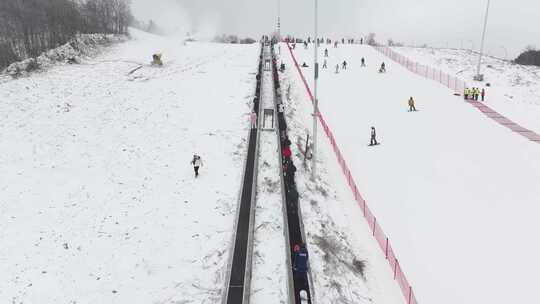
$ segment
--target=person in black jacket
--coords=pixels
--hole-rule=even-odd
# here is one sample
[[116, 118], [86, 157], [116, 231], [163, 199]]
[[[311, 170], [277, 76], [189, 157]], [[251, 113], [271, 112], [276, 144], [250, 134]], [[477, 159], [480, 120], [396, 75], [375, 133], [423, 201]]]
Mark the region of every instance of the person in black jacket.
[[376, 139], [376, 132], [375, 127], [372, 126], [371, 129], [371, 137], [370, 146], [377, 145], [378, 145], [378, 143]]

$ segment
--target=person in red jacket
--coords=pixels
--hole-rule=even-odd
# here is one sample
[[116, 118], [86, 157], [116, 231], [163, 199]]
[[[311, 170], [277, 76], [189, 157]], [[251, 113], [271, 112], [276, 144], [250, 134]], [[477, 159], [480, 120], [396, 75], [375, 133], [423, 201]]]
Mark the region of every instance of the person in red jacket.
[[283, 157], [288, 158], [290, 159], [292, 155], [292, 154], [291, 150], [289, 146], [285, 146], [282, 151]]

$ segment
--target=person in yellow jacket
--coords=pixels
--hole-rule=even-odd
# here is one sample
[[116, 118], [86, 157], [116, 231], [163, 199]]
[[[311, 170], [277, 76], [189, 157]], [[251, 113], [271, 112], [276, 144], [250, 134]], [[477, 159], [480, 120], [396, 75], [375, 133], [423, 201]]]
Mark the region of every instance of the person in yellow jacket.
[[465, 100], [468, 100], [469, 90], [469, 88], [464, 88], [464, 95], [463, 95]]
[[409, 112], [413, 111], [417, 111], [415, 107], [415, 102], [413, 98], [414, 97], [410, 97], [410, 99], [408, 101], [409, 108]]

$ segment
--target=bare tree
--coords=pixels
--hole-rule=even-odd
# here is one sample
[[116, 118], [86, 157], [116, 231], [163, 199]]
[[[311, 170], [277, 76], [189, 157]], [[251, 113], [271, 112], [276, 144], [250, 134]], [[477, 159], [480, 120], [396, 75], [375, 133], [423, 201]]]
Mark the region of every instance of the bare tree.
[[125, 34], [132, 19], [130, 8], [130, 0], [0, 0], [0, 68], [4, 67], [15, 61], [36, 56], [42, 52], [66, 43], [80, 33]]

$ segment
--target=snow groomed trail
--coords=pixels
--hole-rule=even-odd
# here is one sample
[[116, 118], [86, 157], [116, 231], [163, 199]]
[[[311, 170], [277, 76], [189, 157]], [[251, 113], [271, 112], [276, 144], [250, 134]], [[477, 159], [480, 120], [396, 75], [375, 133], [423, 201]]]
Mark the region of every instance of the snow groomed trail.
[[[227, 304], [234, 304], [249, 303], [250, 288], [251, 282], [254, 218], [255, 211], [254, 209], [256, 197], [258, 152], [260, 128], [250, 128], [248, 140], [248, 149], [246, 158], [239, 206], [237, 211], [236, 230], [234, 237], [232, 256], [229, 273], [229, 277], [225, 296]], [[260, 79], [257, 79], [255, 98], [252, 111], [259, 114], [260, 110], [259, 102], [257, 101], [261, 91], [261, 86]], [[258, 68], [258, 76], [262, 71], [262, 48]]]
[[[336, 155], [344, 172], [346, 183], [358, 186], [351, 189], [360, 202], [369, 201], [372, 213], [364, 213], [385, 255], [392, 257], [391, 251], [384, 250], [387, 246], [381, 226], [392, 241], [392, 248], [400, 257], [398, 265], [414, 285], [414, 295], [420, 303], [530, 303], [539, 300], [534, 287], [540, 264], [536, 258], [540, 252], [535, 233], [540, 229], [536, 216], [539, 212], [538, 199], [540, 195], [540, 152], [537, 144], [496, 125], [488, 118], [480, 115], [459, 97], [454, 96], [445, 88], [409, 71], [395, 62], [387, 62], [387, 73], [378, 73], [379, 65], [388, 58], [369, 46], [341, 45], [337, 48], [329, 47], [328, 65], [331, 69], [320, 71], [320, 105], [326, 124], [334, 136], [330, 140], [330, 147], [339, 142], [339, 151]], [[299, 44], [293, 53], [299, 63], [312, 63], [312, 49], [306, 50]], [[307, 67], [300, 70], [307, 80], [306, 86], [297, 74], [292, 84], [305, 89], [313, 77], [313, 68]], [[368, 147], [370, 126], [376, 126], [382, 146]], [[412, 95], [415, 99], [418, 112], [407, 113], [407, 100]], [[397, 280], [408, 302], [410, 294], [407, 281]], [[348, 61], [348, 68], [335, 73], [333, 66]], [[359, 67], [362, 56], [366, 58], [367, 68]], [[504, 267], [497, 267], [502, 261], [509, 261]], [[293, 59], [285, 59], [291, 66]], [[310, 98], [306, 97], [306, 108]]]
[[[439, 70], [415, 62], [385, 46], [375, 46], [374, 48], [397, 63], [403, 66], [410, 71], [425, 78], [434, 80], [448, 87], [458, 94], [462, 95], [464, 90], [468, 86], [464, 81]], [[483, 102], [467, 100], [465, 102], [470, 104], [480, 111], [484, 115], [500, 125], [507, 128], [516, 133], [536, 143], [540, 144], [540, 134], [537, 133], [520, 125], [491, 108]]]

